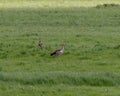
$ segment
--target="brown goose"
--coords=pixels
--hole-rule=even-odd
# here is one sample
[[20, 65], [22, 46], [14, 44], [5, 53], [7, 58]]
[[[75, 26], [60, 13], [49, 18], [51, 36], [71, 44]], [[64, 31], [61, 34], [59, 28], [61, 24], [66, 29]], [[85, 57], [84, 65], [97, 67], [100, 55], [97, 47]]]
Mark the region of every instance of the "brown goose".
[[43, 47], [43, 43], [40, 37], [39, 39], [38, 46], [40, 46], [42, 48]]
[[64, 51], [64, 45], [62, 45], [61, 48], [56, 50], [49, 55], [53, 56], [55, 56], [53, 55], [57, 56], [61, 55]]

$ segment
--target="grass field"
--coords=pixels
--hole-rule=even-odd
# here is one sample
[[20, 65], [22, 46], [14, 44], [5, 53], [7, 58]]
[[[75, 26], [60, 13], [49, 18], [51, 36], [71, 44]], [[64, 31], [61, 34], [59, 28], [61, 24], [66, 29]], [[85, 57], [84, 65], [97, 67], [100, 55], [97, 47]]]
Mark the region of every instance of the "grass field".
[[[0, 0], [0, 96], [119, 96], [120, 94], [120, 31], [120, 0], [56, 0]], [[51, 57], [50, 53], [64, 43], [65, 45], [65, 51], [61, 56], [57, 57]], [[38, 47], [38, 40], [40, 36], [44, 43], [44, 48]]]

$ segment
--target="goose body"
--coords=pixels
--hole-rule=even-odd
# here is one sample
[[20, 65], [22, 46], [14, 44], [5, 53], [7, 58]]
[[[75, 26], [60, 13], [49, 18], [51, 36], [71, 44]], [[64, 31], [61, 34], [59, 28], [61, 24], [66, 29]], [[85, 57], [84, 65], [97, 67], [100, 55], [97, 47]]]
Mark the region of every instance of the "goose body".
[[43, 47], [43, 43], [40, 41], [39, 40], [38, 46]]
[[43, 47], [43, 43], [39, 37], [39, 39], [38, 46]]
[[64, 46], [63, 44], [61, 48], [56, 50], [49, 55], [53, 56], [55, 56], [53, 55], [57, 56], [61, 55], [64, 51]]

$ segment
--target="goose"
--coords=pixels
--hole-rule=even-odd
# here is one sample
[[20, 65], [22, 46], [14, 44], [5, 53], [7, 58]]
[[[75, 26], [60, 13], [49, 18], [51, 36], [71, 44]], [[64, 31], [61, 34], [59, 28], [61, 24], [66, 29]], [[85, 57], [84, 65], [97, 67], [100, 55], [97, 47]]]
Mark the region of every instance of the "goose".
[[43, 45], [43, 41], [42, 43], [41, 38], [39, 38], [38, 47], [39, 45], [42, 49]]
[[64, 51], [64, 44], [62, 44], [60, 49], [58, 49], [54, 51], [49, 55], [53, 56], [57, 56], [61, 55]]

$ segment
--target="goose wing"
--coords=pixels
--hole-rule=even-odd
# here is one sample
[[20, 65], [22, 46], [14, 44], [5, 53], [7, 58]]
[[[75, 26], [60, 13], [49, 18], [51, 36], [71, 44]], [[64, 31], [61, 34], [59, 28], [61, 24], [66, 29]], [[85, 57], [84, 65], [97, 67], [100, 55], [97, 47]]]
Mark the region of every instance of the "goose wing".
[[59, 50], [60, 49], [56, 50], [50, 54], [52, 56], [57, 54], [61, 51]]

